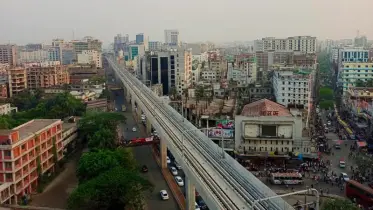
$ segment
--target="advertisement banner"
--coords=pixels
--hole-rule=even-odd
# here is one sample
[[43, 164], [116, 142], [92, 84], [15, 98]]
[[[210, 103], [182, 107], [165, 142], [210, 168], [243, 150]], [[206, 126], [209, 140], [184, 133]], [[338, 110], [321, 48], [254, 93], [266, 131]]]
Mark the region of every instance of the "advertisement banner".
[[226, 129], [234, 129], [234, 120], [219, 120], [218, 122], [217, 120], [216, 127]]
[[228, 129], [212, 129], [208, 130], [201, 131], [204, 132], [208, 137], [213, 138], [233, 138], [234, 136], [234, 130]]

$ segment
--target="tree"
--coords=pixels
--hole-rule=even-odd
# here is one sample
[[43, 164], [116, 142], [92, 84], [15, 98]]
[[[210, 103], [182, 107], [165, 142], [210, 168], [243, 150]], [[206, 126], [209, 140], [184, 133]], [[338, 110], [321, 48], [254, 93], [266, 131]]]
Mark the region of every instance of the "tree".
[[14, 106], [18, 108], [19, 111], [28, 110], [36, 107], [38, 103], [38, 98], [32, 92], [28, 90], [25, 90], [12, 97], [12, 101], [11, 102]]
[[373, 162], [372, 158], [364, 154], [360, 153], [358, 153], [355, 158], [355, 162], [357, 166], [359, 171], [364, 175], [366, 175], [367, 170], [373, 168]]
[[320, 108], [325, 109], [329, 109], [333, 108], [334, 104], [334, 101], [330, 100], [324, 100], [319, 102]]
[[335, 199], [333, 200], [329, 199], [331, 200], [326, 200], [323, 204], [321, 208], [323, 210], [360, 210], [360, 209], [357, 205], [353, 203], [349, 200], [345, 199]]
[[106, 128], [112, 131], [116, 130], [118, 124], [122, 122], [125, 122], [125, 118], [121, 113], [117, 112], [89, 112], [81, 119], [79, 120], [78, 125], [80, 133], [84, 138], [88, 137], [90, 133], [91, 135], [97, 131], [103, 128]]
[[319, 95], [321, 100], [333, 100], [334, 94], [332, 89], [327, 87], [321, 87], [319, 90]]
[[112, 130], [108, 128], [101, 128], [92, 134], [88, 135], [88, 148], [93, 149], [115, 149], [117, 145], [116, 142], [117, 139], [116, 130]]
[[177, 95], [177, 91], [175, 87], [171, 87], [169, 92], [172, 98], [172, 100], [176, 100]]
[[94, 76], [90, 78], [89, 81], [90, 84], [99, 85], [97, 84], [102, 84], [106, 82], [105, 77], [101, 76]]
[[130, 149], [119, 148], [115, 151], [105, 150], [101, 150], [84, 153], [81, 157], [78, 163], [77, 170], [77, 176], [80, 183], [91, 179], [96, 177], [101, 174], [116, 167], [120, 166], [130, 171], [134, 171], [137, 169], [137, 165], [132, 153]]
[[195, 88], [196, 105], [197, 107], [197, 103], [203, 98], [204, 98], [205, 94], [205, 91], [203, 86], [197, 86], [196, 90]]
[[92, 179], [81, 184], [72, 192], [68, 199], [68, 209], [75, 210], [98, 210], [105, 209], [112, 210], [128, 208], [129, 209], [143, 209], [144, 192], [153, 190], [153, 185], [147, 180], [140, 176], [138, 172], [126, 170], [124, 167], [116, 167], [111, 170], [105, 172]]

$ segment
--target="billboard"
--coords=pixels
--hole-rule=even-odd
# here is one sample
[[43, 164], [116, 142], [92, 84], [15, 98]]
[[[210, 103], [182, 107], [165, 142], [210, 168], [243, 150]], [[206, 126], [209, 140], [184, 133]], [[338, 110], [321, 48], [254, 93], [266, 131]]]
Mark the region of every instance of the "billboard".
[[210, 137], [211, 138], [233, 138], [234, 136], [234, 130], [228, 129], [210, 129], [208, 130], [202, 130], [202, 132], [204, 132], [206, 136]]
[[216, 127], [226, 129], [234, 129], [234, 120], [218, 120], [216, 123]]

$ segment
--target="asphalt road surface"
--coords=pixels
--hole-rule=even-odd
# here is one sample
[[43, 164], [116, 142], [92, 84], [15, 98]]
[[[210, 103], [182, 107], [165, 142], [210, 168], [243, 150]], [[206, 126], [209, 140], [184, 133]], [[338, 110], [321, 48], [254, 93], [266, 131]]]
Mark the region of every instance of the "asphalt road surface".
[[[164, 179], [159, 167], [153, 157], [150, 144], [145, 146], [133, 147], [133, 151], [139, 165], [147, 165], [149, 172], [143, 174], [147, 179], [153, 183], [155, 187], [153, 192], [149, 194], [147, 202], [147, 210], [175, 210], [179, 209], [179, 208], [165, 180]], [[124, 135], [125, 139], [132, 139], [138, 137], [147, 137], [143, 129], [138, 127], [143, 125], [138, 125], [134, 119], [132, 114], [131, 105], [126, 103], [123, 93], [123, 90], [116, 90], [111, 92], [113, 92], [115, 100], [115, 106], [118, 111], [120, 111], [123, 104], [127, 107], [127, 112], [123, 112], [126, 118], [126, 122], [123, 126]], [[159, 194], [160, 190], [167, 190], [170, 197], [170, 199], [166, 201], [162, 201]], [[133, 127], [137, 128], [136, 132], [131, 131]]]

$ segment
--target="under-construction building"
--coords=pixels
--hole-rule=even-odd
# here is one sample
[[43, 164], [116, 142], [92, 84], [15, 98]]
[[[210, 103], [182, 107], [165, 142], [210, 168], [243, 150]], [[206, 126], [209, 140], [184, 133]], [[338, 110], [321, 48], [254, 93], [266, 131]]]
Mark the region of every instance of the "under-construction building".
[[66, 66], [64, 65], [46, 66], [36, 65], [32, 65], [34, 66], [29, 66], [27, 69], [27, 77], [28, 89], [33, 90], [39, 88], [43, 88], [55, 86], [59, 85], [68, 84], [70, 83], [69, 74]]

